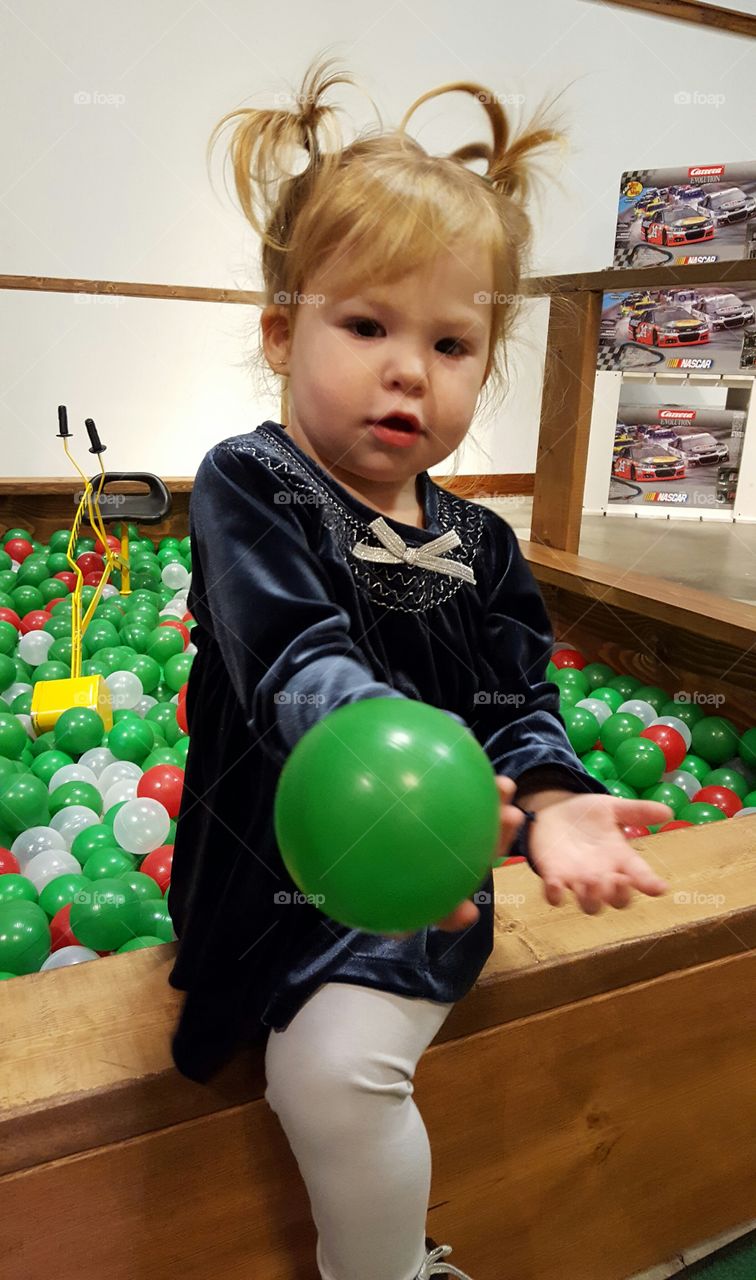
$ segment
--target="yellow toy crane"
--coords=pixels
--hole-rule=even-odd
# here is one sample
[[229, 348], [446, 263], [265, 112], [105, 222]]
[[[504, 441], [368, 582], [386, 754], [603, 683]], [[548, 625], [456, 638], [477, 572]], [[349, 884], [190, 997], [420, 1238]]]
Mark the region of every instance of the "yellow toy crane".
[[[121, 572], [121, 596], [130, 595], [130, 579], [127, 519], [156, 524], [168, 515], [172, 507], [170, 494], [159, 477], [147, 472], [105, 472], [101, 456], [106, 447], [101, 442], [93, 418], [86, 419], [85, 424], [90, 440], [90, 452], [96, 455], [100, 464], [100, 475], [89, 480], [69, 452], [68, 443], [70, 436], [66, 405], [58, 408], [59, 438], [63, 440], [64, 451], [84, 482], [84, 488], [72, 526], [66, 554], [77, 579], [72, 595], [71, 622], [72, 649], [70, 678], [36, 682], [33, 690], [31, 710], [32, 727], [37, 736], [52, 729], [63, 712], [72, 707], [83, 707], [94, 710], [101, 716], [106, 732], [113, 728], [112, 707], [109, 689], [102, 675], [81, 676], [82, 640], [113, 570]], [[101, 540], [105, 565], [86, 613], [82, 619], [83, 575], [73, 556], [85, 510], [93, 531]], [[103, 517], [102, 508], [112, 495], [102, 493], [106, 483], [124, 481], [144, 481], [149, 487], [149, 494], [119, 495], [119, 515]], [[121, 522], [121, 549], [115, 553], [108, 543], [103, 519], [117, 519]], [[93, 497], [95, 480], [98, 485], [94, 501]]]

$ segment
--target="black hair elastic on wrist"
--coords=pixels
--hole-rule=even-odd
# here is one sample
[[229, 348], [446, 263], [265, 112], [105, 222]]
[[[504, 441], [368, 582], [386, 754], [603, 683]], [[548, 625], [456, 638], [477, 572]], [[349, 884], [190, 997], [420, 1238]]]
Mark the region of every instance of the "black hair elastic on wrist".
[[525, 820], [519, 827], [512, 847], [509, 856], [521, 856], [525, 858], [532, 870], [539, 874], [531, 855], [529, 843], [530, 829], [537, 816], [534, 811], [526, 809], [520, 805], [516, 805], [525, 814]]

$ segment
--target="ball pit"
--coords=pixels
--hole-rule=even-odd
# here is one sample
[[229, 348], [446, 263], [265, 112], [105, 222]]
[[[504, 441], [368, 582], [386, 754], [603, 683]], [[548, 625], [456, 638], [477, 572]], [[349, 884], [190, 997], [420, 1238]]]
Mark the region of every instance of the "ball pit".
[[[31, 696], [37, 681], [70, 677], [72, 592], [77, 580], [65, 555], [71, 529], [56, 529], [45, 546], [24, 529], [8, 529], [0, 544], [0, 978], [5, 979], [173, 941], [175, 936], [167, 906], [175, 826], [181, 802], [188, 737], [185, 709], [186, 687], [195, 651], [190, 635], [195, 623], [186, 607], [192, 567], [189, 538], [163, 537], [157, 546], [129, 524], [130, 594], [120, 595], [120, 574], [112, 573], [82, 639], [82, 676], [101, 674], [109, 688], [114, 722], [108, 733], [98, 712], [83, 706], [62, 711], [52, 730], [35, 736], [31, 716]], [[105, 565], [101, 540], [79, 535], [73, 557], [84, 578], [82, 612], [89, 606]], [[120, 539], [108, 535], [108, 543], [118, 551]]]

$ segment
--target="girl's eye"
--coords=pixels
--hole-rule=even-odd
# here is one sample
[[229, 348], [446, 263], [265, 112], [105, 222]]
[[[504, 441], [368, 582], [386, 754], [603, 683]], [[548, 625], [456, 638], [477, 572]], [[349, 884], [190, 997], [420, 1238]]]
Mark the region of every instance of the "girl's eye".
[[[376, 327], [380, 327], [376, 321], [366, 317], [357, 317], [347, 321], [345, 325], [346, 329], [354, 329], [358, 326]], [[359, 336], [371, 336], [373, 335], [363, 333]]]
[[[346, 321], [344, 328], [355, 331], [359, 326], [366, 327], [373, 330], [381, 328], [378, 322], [372, 319], [365, 317], [357, 317]], [[444, 351], [443, 354], [447, 354], [456, 358], [462, 355], [466, 354], [466, 348], [464, 344], [461, 340], [453, 338], [445, 338], [440, 340], [437, 346], [441, 347], [449, 344], [458, 349], [453, 351]], [[359, 336], [366, 337], [374, 336], [374, 334], [361, 332]]]
[[448, 338], [440, 340], [439, 346], [449, 343], [453, 346], [458, 348], [456, 352], [447, 351], [443, 354], [453, 355], [457, 357], [466, 354], [466, 349], [461, 340], [452, 338]]

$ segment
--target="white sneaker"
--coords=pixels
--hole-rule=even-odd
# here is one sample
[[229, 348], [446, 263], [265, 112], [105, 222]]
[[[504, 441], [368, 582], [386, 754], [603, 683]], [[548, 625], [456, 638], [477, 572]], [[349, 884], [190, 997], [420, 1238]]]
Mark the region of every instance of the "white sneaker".
[[458, 1280], [473, 1280], [470, 1276], [452, 1265], [443, 1263], [443, 1259], [447, 1258], [452, 1253], [452, 1247], [448, 1245], [437, 1245], [429, 1236], [425, 1241], [428, 1252], [415, 1280], [428, 1280], [432, 1277], [454, 1277]]

